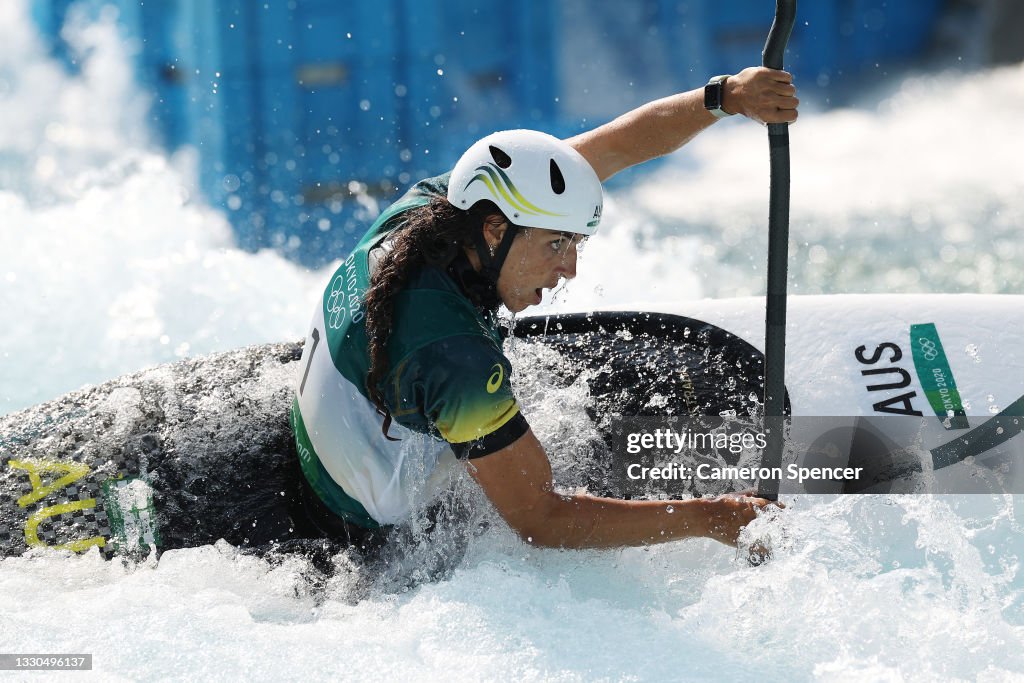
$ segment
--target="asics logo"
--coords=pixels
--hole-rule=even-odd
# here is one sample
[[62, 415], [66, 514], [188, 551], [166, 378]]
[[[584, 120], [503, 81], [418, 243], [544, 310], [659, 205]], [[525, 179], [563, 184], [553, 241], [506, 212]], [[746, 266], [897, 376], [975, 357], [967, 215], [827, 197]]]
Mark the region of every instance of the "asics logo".
[[500, 388], [504, 375], [504, 370], [501, 364], [496, 364], [492, 367], [493, 371], [488, 380], [486, 387], [487, 392], [493, 394]]

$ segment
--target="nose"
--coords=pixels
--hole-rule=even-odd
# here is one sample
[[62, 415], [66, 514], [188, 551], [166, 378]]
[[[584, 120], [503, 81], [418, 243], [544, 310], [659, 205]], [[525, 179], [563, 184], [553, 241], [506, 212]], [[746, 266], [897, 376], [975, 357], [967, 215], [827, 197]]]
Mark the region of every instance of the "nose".
[[567, 279], [572, 279], [576, 277], [576, 273], [577, 259], [578, 255], [576, 242], [574, 240], [570, 245], [565, 254], [560, 260], [559, 264], [556, 268], [556, 274]]

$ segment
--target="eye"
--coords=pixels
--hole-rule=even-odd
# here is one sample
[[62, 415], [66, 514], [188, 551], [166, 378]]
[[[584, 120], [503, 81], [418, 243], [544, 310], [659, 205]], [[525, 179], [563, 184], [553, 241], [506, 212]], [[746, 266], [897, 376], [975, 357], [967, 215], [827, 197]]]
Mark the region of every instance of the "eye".
[[553, 240], [549, 244], [552, 251], [556, 253], [561, 253], [567, 245], [569, 241], [566, 237], [562, 236], [558, 238]]

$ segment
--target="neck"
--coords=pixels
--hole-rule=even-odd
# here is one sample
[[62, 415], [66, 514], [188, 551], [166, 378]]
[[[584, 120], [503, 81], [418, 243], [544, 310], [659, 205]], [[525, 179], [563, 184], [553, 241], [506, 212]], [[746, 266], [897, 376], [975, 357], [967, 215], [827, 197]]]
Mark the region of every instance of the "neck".
[[468, 247], [464, 247], [462, 250], [469, 263], [475, 272], [479, 273], [482, 269], [482, 265], [475, 249]]
[[481, 266], [479, 259], [471, 249], [464, 249], [459, 252], [447, 269], [448, 274], [452, 277], [463, 293], [476, 307], [492, 312], [496, 310], [502, 302], [497, 292], [496, 284], [480, 274]]

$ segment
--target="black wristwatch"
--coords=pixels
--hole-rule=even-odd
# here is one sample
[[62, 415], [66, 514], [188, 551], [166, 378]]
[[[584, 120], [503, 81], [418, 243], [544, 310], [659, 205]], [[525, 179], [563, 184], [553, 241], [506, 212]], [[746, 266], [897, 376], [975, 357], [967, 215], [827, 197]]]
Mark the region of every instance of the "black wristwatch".
[[704, 92], [704, 107], [717, 118], [722, 118], [733, 115], [722, 108], [724, 96], [724, 84], [731, 75], [719, 75], [711, 78], [705, 87]]

